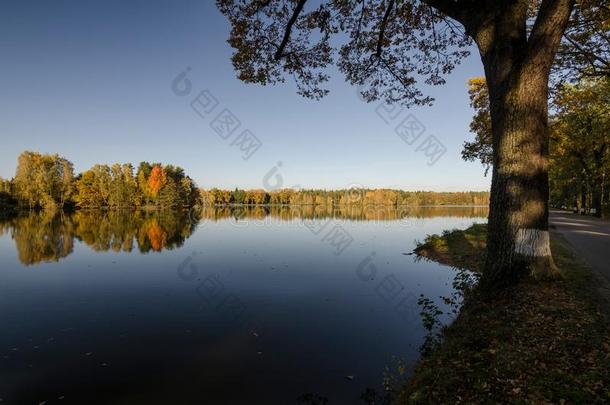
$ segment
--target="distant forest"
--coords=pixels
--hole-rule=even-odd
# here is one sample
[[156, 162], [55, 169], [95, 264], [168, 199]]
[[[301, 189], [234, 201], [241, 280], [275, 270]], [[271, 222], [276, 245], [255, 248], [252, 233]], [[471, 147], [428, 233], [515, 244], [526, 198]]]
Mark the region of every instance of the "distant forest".
[[0, 178], [0, 210], [25, 209], [43, 209], [48, 210], [90, 208], [116, 209], [133, 208], [152, 208], [169, 209], [214, 206], [249, 205], [305, 205], [329, 207], [350, 205], [371, 206], [410, 206], [467, 205], [472, 206], [489, 205], [489, 192], [452, 192], [406, 191], [390, 189], [364, 189], [322, 190], [318, 189], [302, 190], [284, 189], [271, 191], [259, 190], [223, 190], [214, 188], [210, 190], [199, 189], [181, 167], [157, 163], [141, 162], [136, 169], [129, 163], [108, 165], [99, 163], [79, 175], [75, 174], [72, 162], [56, 154], [41, 154], [36, 152], [26, 151], [19, 156], [14, 178], [10, 180]]
[[450, 205], [487, 206], [489, 202], [489, 192], [450, 192], [406, 191], [390, 189], [353, 189], [327, 190], [316, 189], [304, 190], [283, 189], [270, 192], [263, 190], [244, 190], [236, 189], [232, 191], [216, 189], [200, 190], [203, 206], [254, 205], [311, 205], [328, 207], [349, 205], [382, 206], [427, 206]]

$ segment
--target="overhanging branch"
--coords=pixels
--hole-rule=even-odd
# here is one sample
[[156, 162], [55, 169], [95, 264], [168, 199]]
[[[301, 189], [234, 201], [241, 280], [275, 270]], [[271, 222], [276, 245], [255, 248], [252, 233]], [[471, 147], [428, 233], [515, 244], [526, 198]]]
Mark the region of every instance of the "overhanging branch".
[[299, 0], [299, 1], [287, 25], [281, 42], [274, 56], [275, 60], [280, 60], [284, 55], [285, 57], [284, 50], [287, 45], [289, 41], [293, 25], [295, 24], [299, 16], [302, 11], [307, 0]]
[[382, 20], [380, 26], [380, 30], [375, 54], [378, 59], [381, 55], [383, 46], [383, 43], [386, 27], [393, 8], [394, 6], [395, 0], [390, 0], [386, 9]]

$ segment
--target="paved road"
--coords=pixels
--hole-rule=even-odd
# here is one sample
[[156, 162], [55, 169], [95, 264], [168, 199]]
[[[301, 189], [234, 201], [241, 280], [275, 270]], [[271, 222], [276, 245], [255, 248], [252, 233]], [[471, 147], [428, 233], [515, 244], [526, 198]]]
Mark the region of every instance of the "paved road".
[[563, 211], [551, 211], [550, 216], [550, 224], [555, 227], [588, 263], [600, 274], [610, 281], [610, 221], [603, 220], [587, 216], [583, 216]]

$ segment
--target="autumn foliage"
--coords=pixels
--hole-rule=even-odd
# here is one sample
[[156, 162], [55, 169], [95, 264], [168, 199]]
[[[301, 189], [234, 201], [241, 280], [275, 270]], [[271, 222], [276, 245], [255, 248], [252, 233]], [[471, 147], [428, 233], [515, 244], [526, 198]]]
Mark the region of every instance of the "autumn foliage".
[[164, 171], [159, 165], [155, 165], [152, 170], [150, 176], [148, 180], [148, 190], [151, 197], [156, 197], [161, 189], [166, 183], [167, 179]]

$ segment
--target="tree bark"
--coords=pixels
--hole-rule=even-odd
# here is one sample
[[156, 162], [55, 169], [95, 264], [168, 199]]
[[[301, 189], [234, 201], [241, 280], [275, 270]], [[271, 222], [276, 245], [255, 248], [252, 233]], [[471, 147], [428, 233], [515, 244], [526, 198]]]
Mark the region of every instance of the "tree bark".
[[494, 288], [515, 282], [527, 275], [537, 278], [555, 277], [558, 273], [552, 259], [548, 229], [549, 195], [548, 161], [549, 153], [548, 109], [548, 83], [551, 67], [560, 40], [573, 6], [573, 1], [567, 0], [549, 1], [543, 0], [532, 32], [528, 35], [525, 22], [527, 18], [527, 2], [499, 3], [497, 12], [492, 18], [480, 19], [469, 29], [474, 35], [484, 67], [489, 92], [493, 147], [493, 166], [487, 244], [487, 254], [482, 283]]
[[602, 183], [603, 179], [599, 177], [594, 185], [592, 192], [591, 206], [593, 211], [592, 215], [597, 217], [601, 217], [602, 211]]
[[551, 255], [548, 227], [548, 203], [549, 195], [548, 164], [549, 142], [547, 122], [548, 118], [548, 73], [533, 65], [511, 72], [509, 83], [490, 91], [491, 103], [494, 155], [491, 194], [485, 275], [486, 281], [492, 284], [511, 283], [526, 275], [531, 275], [537, 278], [551, 277], [557, 273]]
[[604, 165], [606, 149], [606, 144], [604, 143], [599, 146], [599, 149], [593, 150], [593, 156], [595, 164], [595, 174], [592, 186], [592, 201], [591, 205], [594, 210], [593, 215], [602, 218], [602, 216], [604, 185]]
[[581, 190], [580, 197], [581, 205], [579, 213], [584, 216], [587, 212], [587, 193], [588, 188], [587, 185], [588, 183], [586, 179], [583, 181], [581, 185]]

